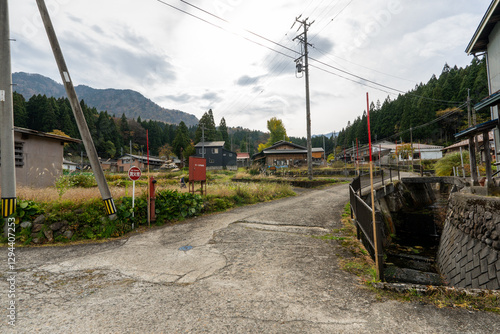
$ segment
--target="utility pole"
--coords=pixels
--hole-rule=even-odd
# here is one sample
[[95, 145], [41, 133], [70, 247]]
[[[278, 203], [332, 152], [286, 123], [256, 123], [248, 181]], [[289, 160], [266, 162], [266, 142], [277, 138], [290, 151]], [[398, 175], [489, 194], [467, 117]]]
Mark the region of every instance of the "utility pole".
[[[294, 24], [298, 22], [302, 25], [304, 32], [293, 39], [294, 40], [298, 39], [303, 45], [304, 49], [304, 53], [296, 62], [300, 60], [304, 56], [304, 69], [305, 73], [306, 93], [306, 113], [307, 135], [307, 152], [308, 174], [308, 179], [311, 180], [313, 179], [312, 163], [312, 154], [311, 131], [310, 102], [309, 85], [309, 78], [308, 55], [308, 48], [310, 44], [308, 44], [307, 36], [308, 28], [315, 22], [307, 23], [307, 18], [301, 21], [300, 20], [300, 15], [296, 20]], [[297, 63], [297, 65], [302, 71], [302, 67], [300, 63]]]
[[0, 0], [0, 58], [2, 61], [0, 63], [0, 119], [1, 167], [1, 188], [2, 210], [2, 217], [4, 221], [3, 227], [4, 237], [9, 237], [9, 222], [8, 217], [14, 213], [16, 209], [16, 180], [15, 159], [14, 136], [13, 106], [12, 85], [11, 61], [10, 44], [10, 34], [8, 0]]
[[[469, 88], [468, 90], [467, 104], [468, 108], [468, 117], [469, 127], [475, 126], [476, 124], [476, 114], [475, 110], [471, 107], [470, 90]], [[475, 148], [476, 152], [480, 152], [479, 149], [478, 137], [476, 135], [474, 139], [475, 144]], [[489, 138], [483, 138], [483, 144], [488, 144], [489, 146]], [[482, 163], [482, 157], [480, 154], [479, 160], [480, 158], [480, 163]], [[472, 117], [472, 122], [471, 119], [471, 115]]]
[[471, 106], [470, 93], [470, 89], [468, 89], [467, 103], [468, 107], [468, 127], [471, 127]]
[[411, 158], [413, 164], [413, 140], [412, 131], [412, 127], [410, 124], [410, 142], [411, 144], [410, 146]]
[[96, 180], [107, 211], [108, 216], [115, 217], [116, 213], [116, 208], [101, 166], [99, 160], [91, 135], [77, 96], [56, 35], [46, 6], [44, 0], [36, 0], [49, 41], [66, 91], [85, 148]]
[[202, 134], [202, 158], [204, 158], [205, 154], [204, 138], [204, 132], [205, 128], [204, 124], [201, 124]]

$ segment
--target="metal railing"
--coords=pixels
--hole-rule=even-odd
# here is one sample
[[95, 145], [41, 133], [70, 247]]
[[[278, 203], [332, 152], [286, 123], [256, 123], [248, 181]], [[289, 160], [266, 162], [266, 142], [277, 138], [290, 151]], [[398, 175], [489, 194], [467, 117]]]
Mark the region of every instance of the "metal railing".
[[383, 258], [384, 250], [383, 250], [381, 217], [380, 212], [376, 211], [375, 214], [375, 222], [377, 237], [375, 238], [374, 234], [372, 208], [359, 196], [362, 188], [361, 175], [352, 181], [349, 188], [350, 196], [351, 216], [355, 223], [358, 239], [361, 240], [366, 241], [365, 246], [368, 246], [368, 250], [373, 259], [375, 260], [375, 254], [378, 254], [378, 266], [377, 271], [381, 280], [383, 280], [384, 264]]

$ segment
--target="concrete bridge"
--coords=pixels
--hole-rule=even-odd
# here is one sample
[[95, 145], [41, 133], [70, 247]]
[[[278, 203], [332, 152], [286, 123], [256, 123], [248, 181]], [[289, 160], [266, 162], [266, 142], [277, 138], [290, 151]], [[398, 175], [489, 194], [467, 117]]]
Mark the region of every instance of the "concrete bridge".
[[441, 177], [435, 176], [431, 176], [433, 177], [402, 177], [400, 181], [406, 184], [411, 184], [434, 183], [439, 183], [444, 184], [455, 185], [458, 187], [462, 188], [466, 186], [466, 181], [462, 178], [450, 176]]

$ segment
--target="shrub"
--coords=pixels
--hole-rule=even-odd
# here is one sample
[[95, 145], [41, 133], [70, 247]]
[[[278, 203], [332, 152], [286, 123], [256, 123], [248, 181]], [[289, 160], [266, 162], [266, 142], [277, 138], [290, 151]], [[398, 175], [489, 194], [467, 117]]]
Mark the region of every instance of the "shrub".
[[97, 183], [93, 174], [73, 174], [69, 176], [73, 187], [91, 188], [97, 186]]

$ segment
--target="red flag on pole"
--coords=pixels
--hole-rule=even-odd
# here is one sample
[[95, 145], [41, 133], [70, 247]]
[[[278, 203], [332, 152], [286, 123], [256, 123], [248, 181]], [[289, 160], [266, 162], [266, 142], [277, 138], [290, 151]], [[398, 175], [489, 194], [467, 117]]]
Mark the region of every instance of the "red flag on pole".
[[147, 133], [147, 164], [149, 167], [149, 141], [148, 130], [146, 131]]
[[369, 148], [370, 162], [372, 162], [372, 147], [371, 136], [370, 123], [369, 98], [368, 92], [366, 95], [367, 97], [367, 120], [368, 130]]

